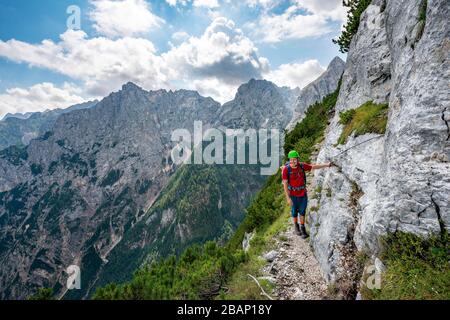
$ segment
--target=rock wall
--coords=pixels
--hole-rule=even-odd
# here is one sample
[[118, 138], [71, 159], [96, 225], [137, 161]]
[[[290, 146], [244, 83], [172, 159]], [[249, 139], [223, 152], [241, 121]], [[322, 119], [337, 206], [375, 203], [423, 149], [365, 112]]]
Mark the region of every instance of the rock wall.
[[[310, 213], [311, 244], [327, 281], [332, 282], [343, 280], [348, 272], [348, 256], [363, 251], [375, 257], [379, 249], [379, 236], [389, 232], [404, 231], [423, 236], [450, 231], [450, 132], [449, 126], [450, 114], [449, 68], [450, 36], [448, 20], [450, 3], [446, 0], [428, 0], [425, 23], [418, 17], [423, 0], [374, 0], [362, 15], [359, 29], [351, 43], [335, 115], [327, 131], [325, 141], [318, 158], [319, 162], [334, 160], [338, 167], [328, 170], [320, 170], [315, 173], [314, 184], [320, 187], [319, 210]], [[387, 126], [385, 135], [369, 134], [356, 137], [351, 136], [345, 145], [338, 145], [337, 141], [344, 127], [339, 122], [339, 112], [356, 108], [370, 100], [379, 103], [390, 103]], [[353, 146], [348, 152], [340, 153]]]

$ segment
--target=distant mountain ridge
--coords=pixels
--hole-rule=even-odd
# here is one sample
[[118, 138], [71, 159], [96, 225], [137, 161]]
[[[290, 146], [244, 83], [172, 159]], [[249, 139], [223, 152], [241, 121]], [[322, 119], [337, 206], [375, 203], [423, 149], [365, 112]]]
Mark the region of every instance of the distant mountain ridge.
[[0, 150], [12, 145], [27, 145], [33, 139], [38, 137], [51, 129], [58, 117], [62, 114], [91, 107], [99, 102], [96, 100], [74, 105], [65, 109], [59, 109], [49, 110], [42, 112], [28, 112], [23, 114], [19, 113], [15, 114], [7, 114], [4, 118], [0, 120]]

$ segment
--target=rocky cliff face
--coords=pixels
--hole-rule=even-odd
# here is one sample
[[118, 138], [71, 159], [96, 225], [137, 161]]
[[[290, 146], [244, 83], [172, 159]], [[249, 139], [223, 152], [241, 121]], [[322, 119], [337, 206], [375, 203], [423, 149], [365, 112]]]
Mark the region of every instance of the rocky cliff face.
[[[449, 67], [450, 32], [448, 23], [449, 3], [445, 0], [428, 1], [425, 21], [420, 20], [419, 13], [423, 0], [388, 1], [374, 0], [361, 17], [360, 27], [351, 44], [334, 117], [329, 127], [318, 161], [333, 161], [338, 165], [337, 169], [317, 171], [314, 182], [321, 190], [317, 213], [312, 212], [310, 221], [311, 243], [328, 282], [338, 282], [345, 279], [351, 260], [358, 250], [366, 252], [374, 258], [379, 248], [378, 240], [380, 235], [399, 230], [425, 236], [432, 234], [450, 232], [450, 137], [449, 122], [450, 118]], [[349, 138], [344, 146], [336, 144], [344, 126], [339, 123], [339, 112], [356, 108], [368, 101], [390, 104], [385, 135], [369, 134]], [[353, 146], [348, 152], [340, 153]]]
[[63, 272], [71, 264], [83, 266], [85, 280], [95, 275], [96, 269], [105, 261], [109, 253], [120, 241], [124, 232], [145, 213], [169, 179], [174, 169], [169, 160], [170, 134], [174, 128], [191, 128], [195, 119], [209, 122], [214, 119], [220, 104], [193, 91], [168, 92], [164, 90], [149, 93], [129, 82], [120, 92], [112, 94], [92, 108], [70, 112], [59, 117], [52, 130], [23, 149], [11, 146], [0, 153], [0, 262], [0, 285], [2, 298], [23, 298], [37, 287], [54, 287], [58, 293], [68, 276]]
[[293, 91], [279, 88], [271, 82], [264, 80], [255, 80], [253, 79], [244, 85], [240, 86], [235, 97], [232, 101], [225, 103], [221, 109], [219, 116], [220, 120], [220, 124], [228, 128], [282, 128], [288, 123], [292, 116], [292, 108], [289, 104], [294, 99], [286, 92], [288, 91], [291, 95]]

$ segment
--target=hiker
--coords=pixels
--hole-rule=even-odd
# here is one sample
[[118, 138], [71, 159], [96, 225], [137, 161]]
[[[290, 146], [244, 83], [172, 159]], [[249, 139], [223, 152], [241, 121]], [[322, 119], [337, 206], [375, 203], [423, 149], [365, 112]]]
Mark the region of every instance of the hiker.
[[[308, 237], [305, 227], [305, 216], [308, 200], [306, 186], [306, 176], [305, 172], [317, 169], [327, 168], [332, 166], [332, 163], [318, 164], [299, 163], [299, 155], [297, 151], [293, 150], [288, 153], [289, 163], [288, 161], [282, 170], [282, 177], [284, 190], [287, 201], [291, 207], [291, 213], [295, 228], [295, 232], [304, 239]], [[300, 226], [298, 223], [298, 216], [300, 216]]]

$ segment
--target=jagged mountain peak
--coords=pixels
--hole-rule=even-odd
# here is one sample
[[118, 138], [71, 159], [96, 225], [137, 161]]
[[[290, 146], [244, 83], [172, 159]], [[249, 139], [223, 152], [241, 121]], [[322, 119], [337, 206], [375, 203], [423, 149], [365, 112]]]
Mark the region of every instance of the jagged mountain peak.
[[246, 93], [249, 90], [257, 90], [274, 89], [279, 88], [272, 82], [267, 80], [261, 79], [256, 79], [252, 78], [252, 79], [248, 81], [248, 82], [241, 85], [238, 89], [237, 93], [240, 94]]
[[130, 81], [128, 82], [122, 86], [121, 91], [131, 91], [140, 90], [145, 91], [145, 90], [141, 88], [141, 87]]
[[152, 96], [169, 96], [177, 98], [207, 98], [203, 96], [198, 92], [199, 91], [186, 89], [168, 90], [164, 89], [152, 90], [147, 90], [132, 82], [128, 82], [123, 85], [121, 89], [118, 93], [125, 94], [133, 92], [137, 92], [146, 93]]
[[338, 56], [337, 56], [332, 59], [327, 68], [327, 70], [336, 69], [336, 68], [343, 69], [341, 68], [345, 67], [345, 61], [344, 61]]
[[194, 90], [182, 89], [180, 89], [176, 90], [171, 90], [167, 92], [176, 96], [180, 96], [193, 97], [197, 98], [202, 97], [204, 98], [198, 91]]

